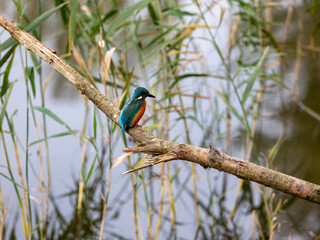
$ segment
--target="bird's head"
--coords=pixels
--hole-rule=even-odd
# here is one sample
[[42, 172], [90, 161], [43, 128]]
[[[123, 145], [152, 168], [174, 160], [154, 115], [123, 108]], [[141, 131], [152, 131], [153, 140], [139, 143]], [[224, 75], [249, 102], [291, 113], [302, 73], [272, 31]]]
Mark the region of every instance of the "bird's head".
[[132, 99], [135, 100], [139, 100], [143, 99], [143, 101], [146, 97], [150, 97], [155, 98], [155, 96], [151, 95], [148, 90], [142, 87], [137, 87], [139, 88], [136, 88]]

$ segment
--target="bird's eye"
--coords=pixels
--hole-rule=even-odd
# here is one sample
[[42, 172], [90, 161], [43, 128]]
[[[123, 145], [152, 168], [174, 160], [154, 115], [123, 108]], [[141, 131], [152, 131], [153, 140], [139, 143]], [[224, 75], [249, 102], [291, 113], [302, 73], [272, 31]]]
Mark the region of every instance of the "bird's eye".
[[140, 95], [137, 99], [138, 100], [140, 100], [144, 97], [141, 96]]

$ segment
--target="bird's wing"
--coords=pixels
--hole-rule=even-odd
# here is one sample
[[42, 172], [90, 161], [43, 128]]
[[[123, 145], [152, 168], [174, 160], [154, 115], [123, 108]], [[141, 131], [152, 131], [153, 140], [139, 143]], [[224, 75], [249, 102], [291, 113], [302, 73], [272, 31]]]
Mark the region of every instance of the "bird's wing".
[[123, 115], [122, 117], [124, 125], [130, 126], [131, 128], [132, 122], [132, 121], [136, 115], [139, 111], [143, 102], [144, 101], [136, 101], [130, 100], [126, 105], [123, 110], [122, 115]]

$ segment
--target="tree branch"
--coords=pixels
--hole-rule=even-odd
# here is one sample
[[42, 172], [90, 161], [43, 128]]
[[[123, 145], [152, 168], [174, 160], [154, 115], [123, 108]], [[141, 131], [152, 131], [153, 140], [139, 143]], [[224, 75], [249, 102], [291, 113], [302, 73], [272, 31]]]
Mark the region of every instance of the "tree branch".
[[236, 176], [242, 179], [259, 183], [263, 185], [306, 200], [320, 204], [320, 186], [294, 177], [277, 171], [260, 166], [251, 162], [236, 158], [223, 153], [212, 146], [208, 149], [197, 147], [192, 145], [175, 143], [161, 140], [144, 143], [132, 148], [124, 148], [123, 151], [127, 152], [144, 153], [152, 155], [149, 159], [147, 159], [144, 166], [124, 172], [124, 174], [132, 172], [161, 163], [178, 159], [185, 160], [199, 164], [206, 168], [213, 168]]
[[[205, 167], [212, 168], [232, 174], [242, 179], [256, 182], [283, 192], [315, 203], [320, 204], [320, 186], [285, 174], [280, 172], [263, 167], [247, 161], [229, 156], [219, 151], [213, 147], [209, 149], [202, 148], [190, 145], [160, 140], [141, 128], [137, 127], [128, 129], [128, 134], [136, 141], [140, 143], [138, 146], [131, 148], [125, 148], [124, 152], [136, 152], [149, 154], [150, 156], [147, 160], [145, 165], [125, 172], [126, 173], [132, 172], [164, 162], [180, 159], [185, 160], [199, 164]], [[110, 119], [119, 126], [119, 109], [103, 95], [75, 70], [71, 67], [62, 59], [57, 56], [56, 52], [47, 47], [32, 36], [26, 32], [16, 27], [12, 22], [8, 21], [0, 15], [0, 25], [11, 34], [12, 37], [39, 56], [69, 80], [81, 93], [85, 95]]]

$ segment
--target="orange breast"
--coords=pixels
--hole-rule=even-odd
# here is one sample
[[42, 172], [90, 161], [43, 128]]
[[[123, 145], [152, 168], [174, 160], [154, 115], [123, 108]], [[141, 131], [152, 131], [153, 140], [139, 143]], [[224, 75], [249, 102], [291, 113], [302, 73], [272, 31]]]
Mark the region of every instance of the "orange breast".
[[145, 111], [146, 107], [146, 102], [144, 99], [144, 102], [142, 104], [140, 109], [133, 119], [131, 124], [131, 128], [132, 127], [137, 124], [142, 117]]

